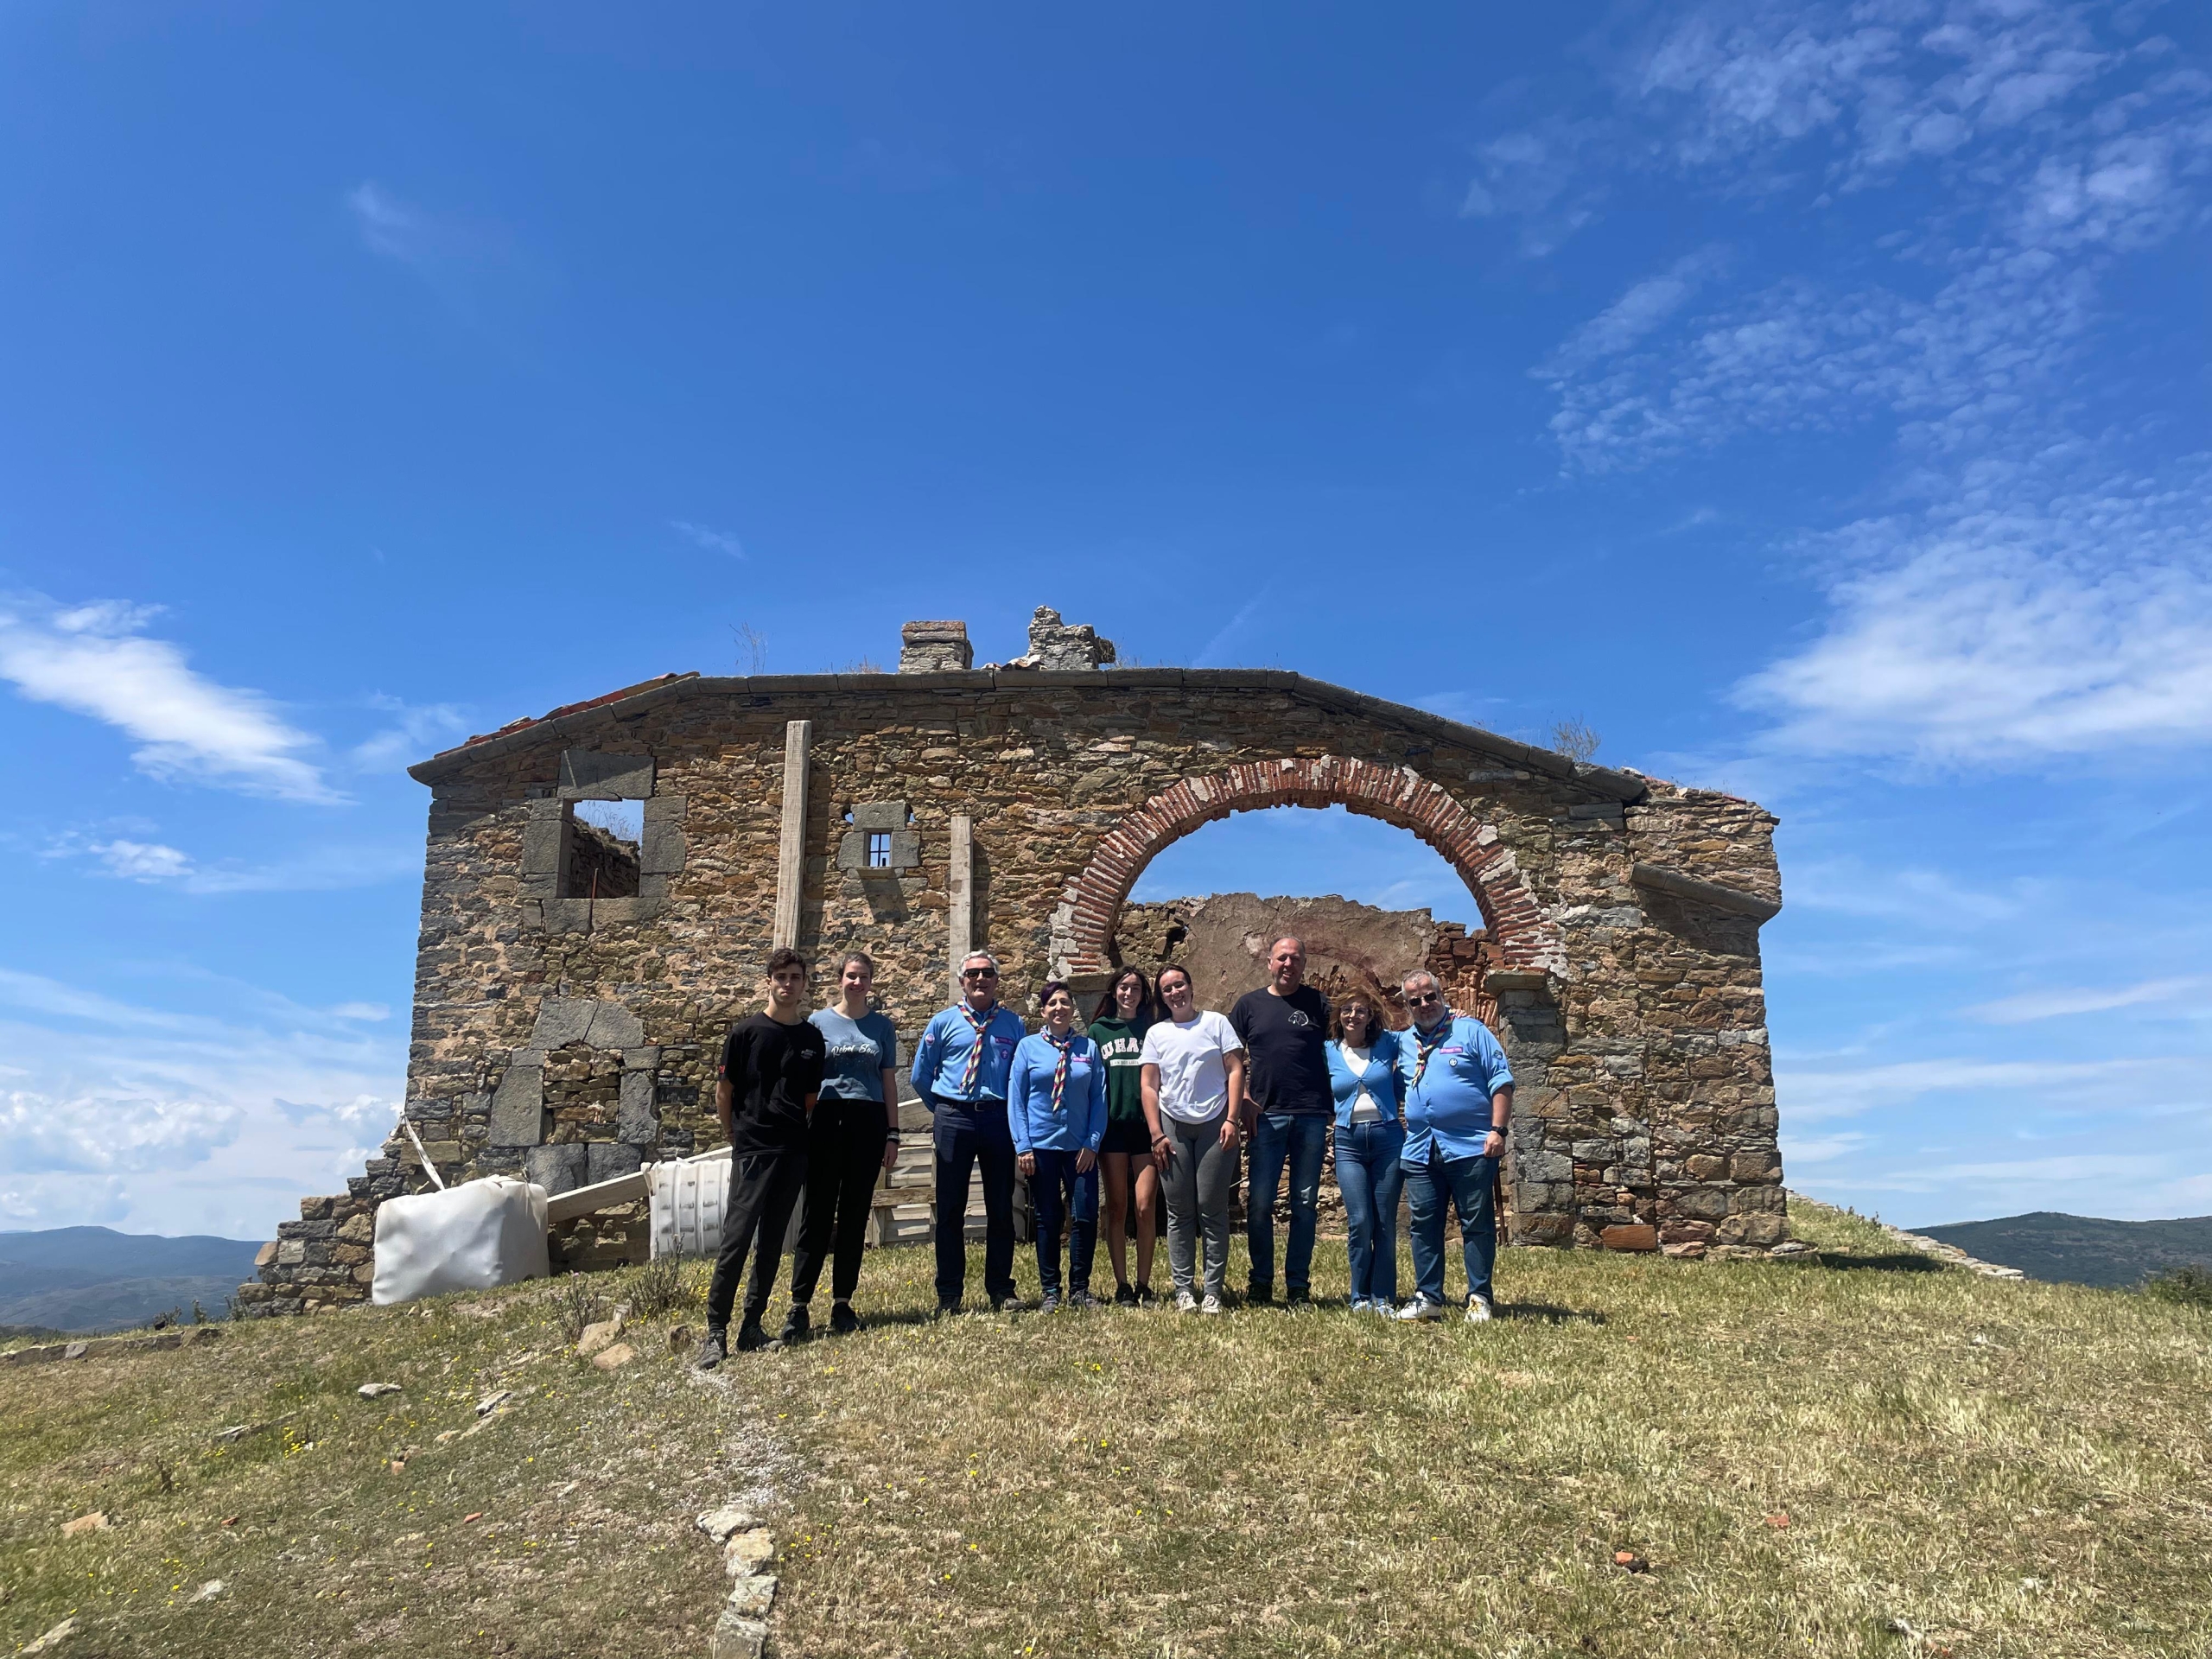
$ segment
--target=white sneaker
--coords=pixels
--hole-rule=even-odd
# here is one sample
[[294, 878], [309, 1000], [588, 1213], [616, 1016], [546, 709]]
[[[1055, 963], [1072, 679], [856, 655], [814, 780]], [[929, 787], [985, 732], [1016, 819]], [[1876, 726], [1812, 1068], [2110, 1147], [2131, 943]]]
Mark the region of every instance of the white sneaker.
[[1390, 1300], [1376, 1298], [1369, 1300], [1364, 1306], [1364, 1312], [1389, 1319], [1396, 1318], [1398, 1310]]
[[1467, 1323], [1488, 1322], [1494, 1317], [1490, 1301], [1478, 1295], [1470, 1295], [1465, 1317]]
[[1200, 1304], [1195, 1295], [1188, 1288], [1176, 1291], [1176, 1308], [1179, 1313], [1188, 1313], [1197, 1312]]
[[1199, 1310], [1202, 1313], [1209, 1315], [1218, 1315], [1224, 1313], [1224, 1306], [1217, 1294], [1209, 1293], [1199, 1306]]
[[1441, 1320], [1446, 1317], [1446, 1310], [1440, 1304], [1427, 1300], [1425, 1297], [1417, 1296], [1396, 1312], [1395, 1318], [1401, 1321], [1430, 1321]]

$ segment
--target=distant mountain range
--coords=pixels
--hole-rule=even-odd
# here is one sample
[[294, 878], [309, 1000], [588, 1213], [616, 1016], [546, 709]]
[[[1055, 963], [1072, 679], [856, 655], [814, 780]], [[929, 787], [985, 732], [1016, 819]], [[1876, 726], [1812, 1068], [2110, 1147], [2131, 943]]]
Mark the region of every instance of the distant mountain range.
[[2192, 1264], [2212, 1268], [2212, 1217], [2131, 1222], [2080, 1217], [2057, 1212], [2032, 1212], [2014, 1217], [1916, 1229], [1919, 1233], [1955, 1246], [1980, 1259], [2018, 1268], [2031, 1279], [2110, 1287], [2132, 1287], [2152, 1274]]
[[225, 1317], [229, 1295], [254, 1274], [253, 1261], [262, 1243], [202, 1236], [173, 1236], [124, 1234], [102, 1227], [74, 1227], [40, 1231], [0, 1232], [0, 1327], [32, 1327], [71, 1333], [92, 1333], [143, 1326], [174, 1307], [188, 1321], [196, 1300], [210, 1319]]

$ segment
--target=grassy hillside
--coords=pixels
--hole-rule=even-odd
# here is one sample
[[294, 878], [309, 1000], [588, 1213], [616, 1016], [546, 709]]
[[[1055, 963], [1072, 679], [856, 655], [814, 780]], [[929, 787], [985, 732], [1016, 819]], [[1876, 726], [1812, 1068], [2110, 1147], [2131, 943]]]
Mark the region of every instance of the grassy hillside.
[[[719, 1605], [720, 1565], [690, 1517], [748, 1490], [771, 1505], [788, 1547], [778, 1640], [791, 1654], [1238, 1655], [1351, 1652], [1538, 1656], [2180, 1655], [2211, 1644], [2212, 1463], [2202, 1414], [2212, 1379], [2212, 1317], [2128, 1294], [1984, 1279], [1935, 1267], [1851, 1217], [1799, 1204], [1792, 1220], [1821, 1249], [1796, 1262], [1728, 1263], [1510, 1251], [1500, 1268], [1507, 1316], [1488, 1326], [1397, 1327], [1332, 1308], [1243, 1311], [1221, 1320], [1118, 1312], [931, 1321], [926, 1252], [872, 1255], [861, 1300], [874, 1329], [693, 1376], [647, 1326], [632, 1364], [605, 1374], [568, 1353], [555, 1287], [229, 1329], [207, 1349], [1, 1370], [0, 1641], [20, 1644], [77, 1609], [85, 1654], [699, 1654]], [[97, 1509], [116, 1524], [64, 1540], [61, 1522]], [[514, 1397], [473, 1433], [475, 1403], [496, 1389]], [[402, 1382], [404, 1393], [365, 1402], [353, 1390], [371, 1379]], [[1320, 1289], [1341, 1290], [1341, 1252], [1327, 1255]]]
[[2212, 1217], [2132, 1222], [2072, 1216], [2060, 1212], [2032, 1212], [2014, 1217], [1921, 1229], [1927, 1236], [1954, 1245], [1979, 1258], [2018, 1268], [2036, 1280], [2118, 1287], [2135, 1286], [2150, 1275], [2190, 1265], [2212, 1267]]

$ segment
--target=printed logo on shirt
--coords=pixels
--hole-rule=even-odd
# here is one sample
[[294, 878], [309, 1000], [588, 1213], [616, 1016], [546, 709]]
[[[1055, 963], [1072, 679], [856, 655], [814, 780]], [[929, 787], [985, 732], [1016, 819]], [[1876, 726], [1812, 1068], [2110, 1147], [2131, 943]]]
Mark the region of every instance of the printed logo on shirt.
[[1302, 1010], [1294, 1007], [1288, 1011], [1287, 1023], [1294, 1028], [1312, 1028], [1314, 1023]]

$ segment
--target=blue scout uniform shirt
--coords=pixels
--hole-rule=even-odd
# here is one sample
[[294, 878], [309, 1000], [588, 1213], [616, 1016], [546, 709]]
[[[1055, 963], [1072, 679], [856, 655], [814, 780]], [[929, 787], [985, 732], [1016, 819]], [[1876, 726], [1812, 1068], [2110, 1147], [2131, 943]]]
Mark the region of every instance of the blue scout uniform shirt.
[[[1420, 1167], [1432, 1161], [1432, 1150], [1447, 1160], [1480, 1156], [1492, 1126], [1491, 1095], [1513, 1079], [1505, 1055], [1488, 1027], [1473, 1017], [1452, 1013], [1446, 1030], [1425, 1033], [1417, 1027], [1398, 1033], [1399, 1063], [1405, 1085], [1404, 1110], [1408, 1135], [1400, 1157], [1402, 1166]], [[1437, 1037], [1424, 1069], [1420, 1063], [1421, 1050], [1431, 1034]]]
[[1026, 1033], [1021, 1020], [1013, 1012], [1000, 1004], [989, 1014], [982, 1038], [985, 1046], [973, 1086], [963, 1092], [961, 1084], [977, 1033], [961, 1007], [946, 1008], [931, 1018], [916, 1049], [910, 1077], [920, 1098], [935, 1112], [941, 1104], [957, 1107], [984, 1103], [1002, 1103], [1007, 1098], [1007, 1077], [1015, 1050]]
[[1018, 1045], [1009, 1077], [1008, 1123], [1016, 1152], [1099, 1150], [1107, 1122], [1106, 1070], [1096, 1046], [1085, 1035], [1072, 1035], [1068, 1047], [1069, 1071], [1058, 1114], [1052, 1109], [1052, 1090], [1061, 1051], [1043, 1033], [1027, 1036]]

